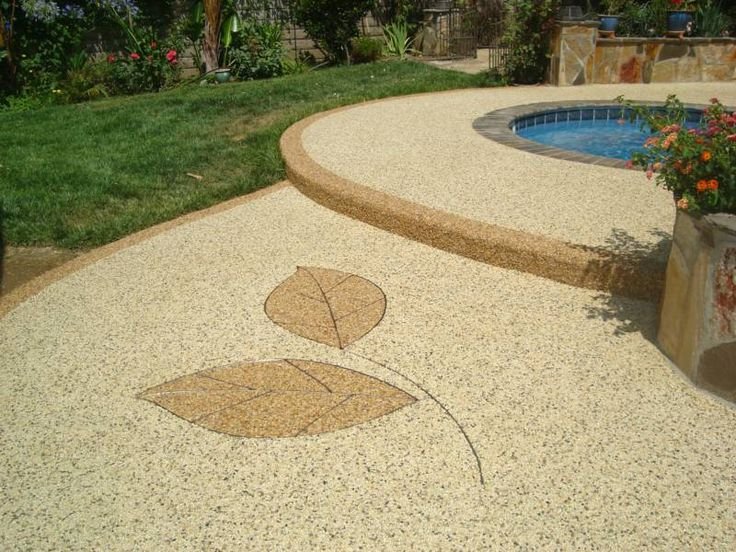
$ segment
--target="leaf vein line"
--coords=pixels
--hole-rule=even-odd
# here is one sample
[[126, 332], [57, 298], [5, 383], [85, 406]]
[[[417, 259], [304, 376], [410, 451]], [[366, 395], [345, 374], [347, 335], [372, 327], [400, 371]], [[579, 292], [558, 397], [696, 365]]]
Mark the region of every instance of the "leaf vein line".
[[267, 391], [267, 392], [259, 394], [253, 397], [234, 403], [228, 405], [224, 407], [208, 413], [202, 415], [191, 421], [194, 423], [198, 423], [204, 419], [234, 407], [239, 406], [246, 403], [261, 397], [268, 395], [272, 393], [272, 391]]
[[242, 388], [255, 391], [257, 389], [243, 385], [237, 384], [219, 379], [208, 374], [200, 374], [199, 377], [206, 378], [220, 383], [224, 383], [232, 386], [238, 388]]
[[324, 412], [306, 425], [296, 434], [298, 436], [304, 434], [308, 428], [327, 415], [335, 410], [354, 397], [354, 395], [350, 395], [331, 408]]
[[338, 345], [338, 349], [343, 349], [342, 340], [338, 330], [337, 325], [331, 304], [330, 304], [320, 283], [317, 279], [307, 268], [302, 268], [313, 280], [322, 294], [328, 309], [335, 333], [337, 337]]
[[308, 377], [315, 381], [320, 385], [326, 389], [329, 393], [333, 393], [332, 389], [329, 387], [316, 377], [311, 374], [304, 369], [295, 364], [289, 360], [285, 360], [288, 364], [292, 366]]
[[381, 298], [373, 302], [362, 306], [336, 319], [338, 322], [343, 319], [353, 315], [372, 306], [381, 302], [385, 299]]
[[325, 290], [325, 294], [329, 293], [334, 290], [341, 285], [351, 278], [355, 277], [357, 278], [361, 278], [353, 274], [348, 274], [347, 276], [331, 287]]

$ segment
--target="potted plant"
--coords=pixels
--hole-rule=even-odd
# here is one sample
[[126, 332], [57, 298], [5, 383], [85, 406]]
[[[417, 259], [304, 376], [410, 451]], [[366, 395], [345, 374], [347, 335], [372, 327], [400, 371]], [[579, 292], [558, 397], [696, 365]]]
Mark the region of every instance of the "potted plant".
[[698, 113], [688, 109], [674, 96], [670, 96], [663, 108], [644, 107], [620, 99], [631, 111], [632, 117], [640, 117], [653, 131], [642, 152], [634, 154], [630, 165], [644, 169], [648, 178], [672, 192], [676, 203], [676, 214], [672, 249], [667, 263], [658, 337], [659, 346], [694, 382], [736, 402], [736, 112], [730, 112], [714, 97], [698, 121]]
[[693, 21], [692, 0], [669, 0], [669, 4], [667, 12], [667, 35], [682, 38], [686, 32], [690, 30]]
[[602, 0], [600, 5], [604, 13], [599, 15], [600, 23], [599, 32], [605, 36], [611, 38], [615, 37], [615, 32], [617, 28], [627, 1], [628, 0]]

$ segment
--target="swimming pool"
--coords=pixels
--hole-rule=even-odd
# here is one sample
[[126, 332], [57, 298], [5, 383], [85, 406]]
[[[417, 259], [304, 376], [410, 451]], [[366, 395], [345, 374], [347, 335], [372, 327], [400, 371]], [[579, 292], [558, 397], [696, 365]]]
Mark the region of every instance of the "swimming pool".
[[[615, 167], [624, 167], [633, 152], [642, 150], [649, 131], [643, 127], [640, 120], [630, 121], [630, 110], [610, 102], [593, 102], [575, 105], [566, 102], [517, 106], [492, 112], [474, 121], [473, 126], [483, 136], [521, 150], [556, 158]], [[697, 107], [688, 107], [686, 111], [686, 125], [696, 126], [702, 116], [702, 110]], [[655, 109], [663, 104], [644, 103]]]
[[[629, 160], [634, 152], [643, 150], [643, 144], [652, 131], [639, 119], [631, 120], [631, 111], [619, 105], [611, 105], [546, 111], [514, 119], [511, 124], [511, 129], [520, 137], [557, 148], [599, 156], [625, 160]], [[702, 112], [694, 109], [688, 109], [687, 114], [686, 126], [695, 126], [702, 116]]]
[[626, 160], [631, 158], [632, 153], [643, 150], [642, 145], [650, 133], [645, 129], [641, 129], [641, 123], [620, 118], [618, 119], [603, 119], [562, 120], [536, 125], [522, 126], [515, 129], [516, 134], [522, 138], [568, 150], [600, 156]]

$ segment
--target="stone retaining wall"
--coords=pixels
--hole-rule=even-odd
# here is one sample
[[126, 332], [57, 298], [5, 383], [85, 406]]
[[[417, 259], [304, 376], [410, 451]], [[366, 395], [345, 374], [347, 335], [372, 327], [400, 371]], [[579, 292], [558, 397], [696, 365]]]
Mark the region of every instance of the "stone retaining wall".
[[736, 79], [736, 38], [599, 38], [598, 33], [598, 22], [558, 22], [553, 36], [552, 51], [549, 79], [551, 84], [561, 86], [593, 84], [731, 81]]

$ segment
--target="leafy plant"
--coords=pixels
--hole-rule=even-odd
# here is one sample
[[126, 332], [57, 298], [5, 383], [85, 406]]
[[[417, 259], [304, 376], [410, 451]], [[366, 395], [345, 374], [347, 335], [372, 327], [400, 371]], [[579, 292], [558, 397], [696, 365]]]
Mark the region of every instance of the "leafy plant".
[[312, 59], [308, 59], [304, 56], [301, 56], [295, 59], [286, 57], [282, 60], [283, 71], [285, 75], [302, 74], [308, 72], [311, 70], [314, 64]]
[[620, 15], [623, 13], [624, 9], [629, 2], [626, 0], [601, 0], [600, 4], [600, 8], [604, 14], [613, 15]]
[[726, 35], [731, 24], [731, 20], [725, 13], [721, 2], [717, 0], [706, 0], [697, 7], [695, 15], [695, 28], [697, 36], [712, 37], [720, 37]]
[[511, 0], [509, 21], [504, 40], [510, 47], [505, 69], [506, 76], [511, 82], [523, 84], [539, 83], [544, 80], [549, 60], [549, 49], [551, 33], [554, 27], [554, 20], [558, 7], [558, 0]]
[[249, 80], [275, 77], [284, 74], [283, 60], [285, 53], [282, 37], [282, 29], [280, 25], [267, 23], [263, 24], [248, 22], [242, 28], [238, 37], [239, 45], [232, 50], [230, 64], [234, 75], [243, 80]]
[[65, 100], [72, 103], [98, 99], [109, 96], [109, 90], [107, 84], [110, 78], [110, 64], [103, 60], [92, 60], [82, 52], [74, 58], [64, 79], [60, 84], [60, 88]]
[[675, 95], [669, 95], [663, 109], [656, 109], [619, 98], [620, 102], [631, 110], [631, 118], [640, 117], [653, 132], [644, 145], [645, 150], [634, 154], [631, 164], [644, 170], [650, 180], [656, 173], [656, 182], [674, 194], [679, 208], [696, 214], [722, 212], [736, 214], [736, 113], [728, 113], [722, 104], [714, 97], [711, 101], [711, 106], [704, 111], [703, 118], [697, 127], [688, 127], [685, 107]]
[[407, 21], [411, 27], [421, 22], [422, 18], [422, 3], [412, 0], [376, 0], [373, 7], [371, 8], [371, 12], [378, 24], [384, 27], [391, 22], [399, 20]]
[[383, 32], [385, 43], [385, 54], [391, 56], [396, 56], [403, 60], [411, 50], [411, 46], [413, 41], [409, 35], [409, 30], [408, 25], [405, 20], [397, 20], [383, 27]]
[[350, 41], [359, 35], [358, 25], [363, 16], [373, 6], [373, 0], [295, 0], [292, 6], [293, 14], [297, 23], [301, 25], [309, 36], [313, 39], [331, 61], [345, 61], [350, 64]]
[[381, 57], [384, 46], [382, 41], [371, 37], [359, 37], [352, 40], [351, 47], [352, 58], [355, 63], [368, 63], [377, 61]]

